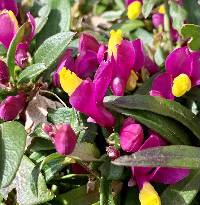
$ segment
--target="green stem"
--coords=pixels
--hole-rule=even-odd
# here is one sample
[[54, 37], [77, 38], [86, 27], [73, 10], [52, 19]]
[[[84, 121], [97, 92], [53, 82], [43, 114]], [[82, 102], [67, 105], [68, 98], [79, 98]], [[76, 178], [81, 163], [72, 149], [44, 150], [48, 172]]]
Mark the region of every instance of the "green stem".
[[110, 186], [110, 181], [108, 181], [105, 177], [101, 177], [100, 180], [100, 205], [108, 205], [109, 203]]
[[172, 38], [171, 40], [170, 25], [170, 18], [169, 9], [169, 5], [168, 0], [165, 0], [164, 4], [165, 8], [164, 23], [164, 29], [167, 35], [167, 39], [169, 44], [169, 49], [171, 50], [173, 49]]

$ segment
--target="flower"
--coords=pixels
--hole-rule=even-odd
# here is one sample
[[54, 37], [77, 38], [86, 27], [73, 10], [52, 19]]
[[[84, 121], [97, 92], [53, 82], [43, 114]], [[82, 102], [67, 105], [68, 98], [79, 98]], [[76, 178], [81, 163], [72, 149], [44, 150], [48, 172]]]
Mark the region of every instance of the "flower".
[[112, 78], [112, 69], [113, 71], [112, 62], [110, 61], [106, 61], [108, 62], [102, 61], [96, 73], [93, 81], [90, 79], [83, 80], [81, 84], [76, 88], [72, 94], [69, 99], [70, 104], [77, 110], [85, 114], [94, 119], [95, 122], [104, 127], [111, 127], [115, 124], [115, 120], [114, 118], [110, 112], [106, 110], [103, 104], [103, 99], [106, 93], [108, 87]]
[[18, 115], [24, 108], [26, 104], [26, 97], [24, 93], [22, 92], [15, 96], [8, 96], [5, 100], [1, 102], [0, 107], [0, 118], [5, 121], [7, 121], [14, 120]]
[[142, 144], [143, 138], [144, 138], [142, 126], [134, 121], [132, 118], [128, 118], [124, 120], [122, 127], [120, 131], [120, 144], [122, 149], [127, 152], [134, 152], [138, 150]]
[[0, 59], [0, 84], [6, 85], [9, 81], [9, 73], [8, 68], [5, 62]]
[[63, 155], [68, 155], [72, 153], [76, 145], [77, 141], [77, 137], [75, 133], [69, 124], [63, 124], [59, 126], [54, 136], [53, 135], [53, 139], [55, 146], [57, 152]]
[[17, 19], [16, 18], [14, 14], [10, 9], [10, 11], [6, 10], [2, 10], [4, 11], [0, 11], [0, 41], [7, 50], [13, 38], [17, 32], [19, 28]]
[[112, 160], [114, 160], [118, 158], [119, 156], [120, 158], [120, 151], [116, 148], [114, 146], [110, 146], [106, 148], [106, 150], [108, 157]]
[[[171, 168], [159, 167], [155, 168], [147, 167], [132, 167], [132, 173], [135, 180], [140, 189], [140, 197], [141, 204], [147, 205], [156, 204], [154, 205], [160, 204], [159, 197], [158, 195], [152, 186], [149, 182], [154, 182], [166, 184], [175, 184], [189, 175], [189, 171], [188, 169], [176, 168]], [[143, 144], [139, 149], [138, 151], [149, 148], [154, 147], [160, 146], [164, 146], [167, 144], [160, 136], [155, 133], [152, 133]]]
[[139, 195], [139, 199], [141, 203], [141, 205], [161, 205], [161, 201], [159, 196], [157, 192], [156, 192], [154, 188], [150, 183], [146, 182], [144, 183]]
[[196, 86], [200, 84], [200, 52], [192, 52], [187, 48], [189, 47], [183, 47], [173, 50], [168, 56], [165, 63], [166, 71], [165, 73], [159, 75], [153, 82], [150, 94], [154, 96], [160, 96], [169, 99], [174, 99], [174, 97], [180, 97], [182, 96], [192, 88], [190, 87]]
[[142, 0], [125, 0], [125, 3], [128, 8], [127, 13], [127, 15], [130, 20], [134, 20], [138, 18], [140, 15], [142, 11]]
[[1, 0], [0, 3], [0, 10], [6, 10], [4, 9], [9, 10], [11, 10], [14, 14], [16, 17], [18, 13], [17, 3], [16, 0]]

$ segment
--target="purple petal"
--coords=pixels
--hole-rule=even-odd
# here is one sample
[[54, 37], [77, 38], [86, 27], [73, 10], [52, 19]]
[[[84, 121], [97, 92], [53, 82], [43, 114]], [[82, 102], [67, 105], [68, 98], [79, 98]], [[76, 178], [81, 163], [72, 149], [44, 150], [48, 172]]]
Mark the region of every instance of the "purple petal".
[[11, 17], [8, 13], [2, 13], [4, 14], [0, 14], [0, 41], [3, 45], [4, 47], [8, 49], [9, 46], [13, 38], [17, 32], [18, 28], [18, 25], [17, 27], [16, 23]]
[[198, 50], [197, 52], [193, 52], [191, 53], [192, 61], [191, 68], [192, 66], [192, 72], [190, 78], [192, 82], [192, 84], [193, 86], [198, 85], [200, 85], [200, 53]]
[[55, 135], [53, 138], [56, 149], [57, 152], [63, 155], [68, 155], [72, 153], [74, 149], [77, 142], [77, 138], [75, 133], [69, 124], [64, 124], [60, 126]]
[[8, 68], [5, 62], [0, 59], [0, 84], [6, 85], [9, 81], [9, 73]]
[[103, 106], [103, 103], [97, 101], [96, 96], [97, 94], [95, 88], [95, 84], [89, 80], [86, 80], [82, 82], [82, 83], [74, 92], [71, 96], [69, 100], [71, 105], [77, 110], [91, 117], [100, 125], [106, 127], [111, 127], [113, 126], [115, 122], [114, 118], [111, 113], [106, 110]]
[[16, 0], [0, 0], [0, 10], [4, 10], [4, 9], [13, 11], [13, 12], [15, 15], [16, 17], [18, 13], [17, 3]]
[[136, 39], [138, 40], [134, 40], [132, 43], [135, 51], [135, 62], [133, 67], [134, 71], [139, 72], [142, 68], [144, 66], [145, 60], [145, 54], [142, 42], [140, 39]]
[[152, 22], [155, 28], [157, 28], [161, 25], [162, 26], [164, 26], [164, 15], [159, 13], [156, 13], [152, 15]]
[[25, 43], [19, 43], [17, 46], [15, 57], [15, 62], [19, 67], [24, 68], [25, 68], [26, 65], [28, 60], [28, 52], [29, 46], [27, 42], [23, 42]]
[[1, 102], [0, 107], [0, 118], [6, 121], [14, 120], [20, 112], [24, 109], [26, 102], [26, 97], [24, 93], [19, 93], [18, 95], [14, 96], [8, 96], [5, 100]]
[[60, 59], [59, 61], [57, 70], [54, 72], [53, 77], [53, 82], [56, 87], [60, 87], [59, 73], [63, 67], [65, 67], [73, 72], [74, 72], [75, 67], [74, 64], [74, 59], [72, 55], [73, 51], [72, 49], [67, 49], [66, 51]]
[[28, 22], [30, 23], [31, 27], [31, 31], [27, 38], [26, 37], [26, 41], [30, 42], [28, 43], [30, 44], [35, 35], [36, 29], [36, 23], [34, 18], [30, 13], [29, 11], [27, 14]]
[[107, 46], [106, 46], [102, 44], [99, 48], [97, 55], [98, 62], [101, 63], [102, 61], [107, 59], [107, 48], [108, 50]]
[[159, 167], [153, 172], [150, 178], [151, 181], [159, 183], [168, 184], [174, 184], [180, 181], [189, 175], [189, 169], [172, 168], [167, 168]]
[[112, 78], [113, 66], [112, 62], [110, 61], [104, 62], [106, 61], [102, 61], [102, 62], [99, 67], [94, 77], [94, 81], [93, 82], [95, 86], [95, 97], [98, 102], [102, 102], [108, 88]]
[[166, 70], [167, 72], [173, 76], [173, 78], [174, 78], [183, 73], [188, 75], [189, 76], [191, 75], [192, 69], [191, 63], [192, 61], [192, 57], [191, 57], [189, 49], [186, 47], [181, 47], [183, 48], [178, 48], [174, 50], [167, 56], [165, 64]]
[[155, 78], [152, 84], [151, 91], [150, 90], [150, 95], [155, 96], [159, 96], [164, 98], [173, 100], [174, 98], [173, 94], [172, 93], [172, 84], [173, 80], [171, 75], [167, 73], [162, 73], [164, 74], [161, 74]]
[[143, 130], [141, 125], [134, 122], [136, 121], [132, 120], [134, 119], [128, 118], [124, 120], [122, 127], [120, 131], [120, 144], [123, 150], [127, 152], [135, 152], [141, 147], [144, 136], [143, 134]]
[[77, 58], [75, 62], [75, 73], [82, 79], [86, 79], [88, 77], [94, 76], [93, 75], [95, 71], [96, 71], [99, 64], [98, 62], [96, 53], [92, 51], [88, 50], [89, 51], [83, 52], [77, 57]]
[[129, 77], [130, 73], [133, 68], [135, 61], [135, 51], [131, 41], [123, 40], [121, 44], [117, 46], [117, 58], [115, 62], [113, 62], [113, 67], [114, 65], [113, 72], [113, 79], [111, 85], [111, 89], [114, 95], [121, 96], [123, 95], [125, 90], [127, 81]]
[[81, 35], [79, 43], [79, 51], [80, 53], [88, 51], [88, 50], [93, 51], [96, 53], [97, 53], [100, 45], [96, 39], [92, 36], [88, 34], [85, 33]]
[[148, 56], [145, 56], [145, 61], [144, 65], [146, 69], [147, 69], [150, 74], [151, 75], [152, 75], [158, 72], [159, 70], [159, 68], [156, 63], [151, 60]]

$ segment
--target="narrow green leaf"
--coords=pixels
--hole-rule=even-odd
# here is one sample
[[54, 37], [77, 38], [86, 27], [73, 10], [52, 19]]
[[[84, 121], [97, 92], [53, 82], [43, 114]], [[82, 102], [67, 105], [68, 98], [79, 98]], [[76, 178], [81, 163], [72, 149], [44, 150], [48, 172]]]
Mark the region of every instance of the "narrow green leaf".
[[12, 78], [15, 79], [15, 75], [14, 77], [15, 71], [14, 73], [15, 65], [15, 54], [17, 46], [23, 39], [26, 34], [27, 36], [30, 31], [31, 27], [30, 28], [30, 24], [31, 23], [27, 22], [23, 24], [19, 29], [17, 33], [11, 42], [11, 43], [8, 50], [7, 55], [7, 64], [9, 68], [9, 72]]
[[102, 14], [101, 17], [109, 21], [114, 21], [120, 18], [123, 13], [123, 10], [119, 10], [117, 11], [107, 11]]
[[188, 43], [189, 46], [191, 50], [200, 50], [200, 26], [198, 25], [190, 24], [187, 24], [183, 25], [181, 29], [181, 33], [184, 38], [190, 38], [189, 42]]
[[21, 83], [35, 80], [35, 79], [43, 73], [47, 68], [45, 65], [46, 64], [40, 63], [36, 64], [34, 64], [30, 66], [23, 70], [22, 71], [19, 76], [18, 83]]
[[24, 127], [18, 122], [13, 122], [6, 122], [1, 124], [0, 127], [0, 187], [4, 187], [9, 185], [12, 181], [13, 180], [20, 165], [21, 159], [22, 159], [25, 147], [26, 139], [26, 133]]
[[96, 189], [92, 192], [87, 193], [87, 187], [85, 186], [80, 186], [79, 188], [73, 189], [63, 194], [57, 196], [52, 202], [52, 204], [69, 205], [79, 205], [77, 204], [86, 205], [90, 205], [98, 201], [99, 197], [98, 189], [96, 186]]
[[66, 49], [68, 45], [72, 39], [74, 35], [74, 33], [70, 32], [61, 32], [63, 33], [59, 33], [53, 36], [52, 36], [46, 40], [44, 42], [38, 49], [35, 54], [33, 58], [35, 63], [44, 63], [48, 69], [53, 63], [55, 63], [57, 60], [63, 53]]
[[155, 97], [147, 95], [139, 95], [137, 94], [132, 96], [116, 97], [109, 97], [105, 100], [108, 101], [105, 103], [107, 107], [112, 109], [112, 105], [113, 106], [124, 109], [137, 110], [144, 110], [149, 111], [165, 116], [172, 118], [178, 121], [184, 125], [189, 129], [200, 139], [200, 122], [198, 118], [188, 109], [183, 106], [179, 103], [175, 101], [172, 101], [158, 97]]
[[144, 0], [143, 5], [142, 12], [145, 18], [147, 18], [150, 14], [154, 6], [159, 2], [161, 1], [159, 0]]
[[200, 167], [200, 149], [199, 147], [195, 147], [183, 145], [172, 145], [170, 146], [164, 146], [145, 149], [137, 152], [131, 155], [127, 155], [117, 158], [113, 163], [117, 165], [129, 166], [150, 167], [167, 167], [182, 168], [199, 169]]
[[162, 116], [151, 112], [139, 110], [131, 110], [112, 107], [111, 111], [112, 110], [128, 116], [132, 117], [138, 121], [139, 122], [145, 125], [159, 134], [169, 142], [173, 144], [181, 144], [190, 145], [190, 142], [189, 137], [185, 129], [181, 124], [174, 120], [167, 117]]
[[192, 170], [189, 176], [180, 182], [174, 185], [168, 186], [162, 194], [161, 197], [162, 205], [180, 205], [178, 204], [185, 205], [190, 205], [193, 200], [197, 194], [200, 189], [200, 170]]

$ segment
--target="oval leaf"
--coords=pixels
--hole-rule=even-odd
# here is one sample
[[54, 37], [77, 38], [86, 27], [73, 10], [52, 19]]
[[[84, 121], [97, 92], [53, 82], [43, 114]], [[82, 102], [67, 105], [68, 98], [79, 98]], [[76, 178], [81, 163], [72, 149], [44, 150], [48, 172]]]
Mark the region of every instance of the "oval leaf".
[[39, 47], [34, 56], [34, 62], [37, 63], [44, 63], [48, 69], [53, 63], [55, 63], [57, 60], [62, 54], [66, 49], [68, 45], [72, 39], [74, 35], [74, 33], [70, 32], [61, 32], [63, 33], [59, 33], [51, 37], [44, 41], [44, 43]]
[[108, 97], [106, 100], [106, 107], [111, 108], [112, 110], [112, 106], [114, 106], [120, 108], [139, 110], [144, 110], [149, 111], [165, 116], [172, 118], [178, 121], [184, 125], [188, 128], [200, 139], [200, 122], [198, 118], [189, 110], [176, 101], [172, 101], [158, 97], [155, 97], [147, 95], [139, 95], [137, 94], [132, 96], [116, 97]]
[[20, 123], [16, 122], [12, 121], [14, 122], [6, 122], [1, 124], [0, 127], [1, 134], [0, 139], [0, 168], [0, 183], [1, 187], [4, 187], [9, 185], [15, 176], [20, 164], [24, 152], [26, 140], [26, 133], [24, 128]]
[[113, 163], [117, 165], [129, 166], [150, 167], [163, 167], [184, 168], [188, 168], [195, 169], [200, 168], [200, 149], [199, 147], [195, 147], [183, 145], [170, 145], [172, 146], [167, 146], [150, 148], [139, 151], [131, 155], [128, 155], [117, 158]]
[[35, 80], [40, 74], [44, 72], [47, 68], [45, 65], [46, 64], [40, 63], [36, 64], [34, 64], [28, 67], [21, 72], [19, 76], [18, 83], [27, 82], [31, 80]]

